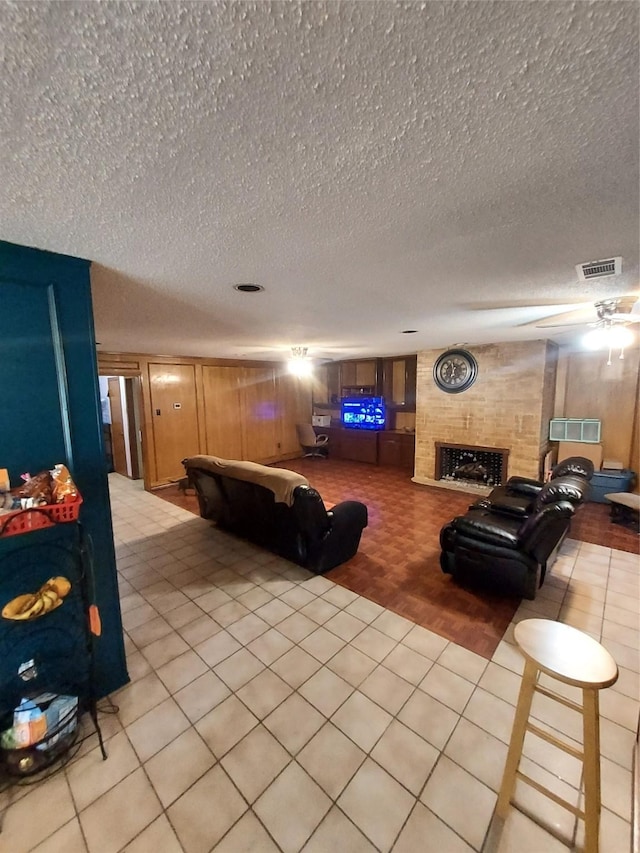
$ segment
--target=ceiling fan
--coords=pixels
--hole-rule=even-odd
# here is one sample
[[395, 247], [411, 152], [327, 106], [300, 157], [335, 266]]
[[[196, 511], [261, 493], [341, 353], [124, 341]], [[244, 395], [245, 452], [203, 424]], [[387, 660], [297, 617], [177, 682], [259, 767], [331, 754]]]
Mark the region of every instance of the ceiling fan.
[[597, 319], [590, 322], [581, 321], [562, 323], [548, 323], [538, 324], [537, 328], [557, 328], [575, 326], [590, 326], [590, 331], [586, 333], [582, 339], [582, 343], [587, 349], [598, 350], [608, 350], [607, 366], [612, 364], [612, 353], [613, 349], [619, 349], [619, 359], [624, 359], [624, 349], [634, 343], [634, 337], [629, 326], [634, 323], [640, 323], [640, 299], [634, 294], [627, 296], [602, 300], [594, 303]]
[[[616, 325], [625, 325], [633, 323], [640, 323], [640, 298], [635, 293], [627, 296], [617, 297], [597, 301], [593, 304], [596, 314], [596, 319], [592, 320], [586, 319], [571, 320], [567, 322], [538, 323], [535, 328], [554, 328], [574, 326], [589, 326], [595, 328], [611, 328]], [[582, 311], [567, 312], [569, 317], [574, 316]], [[564, 314], [559, 316], [568, 316]]]

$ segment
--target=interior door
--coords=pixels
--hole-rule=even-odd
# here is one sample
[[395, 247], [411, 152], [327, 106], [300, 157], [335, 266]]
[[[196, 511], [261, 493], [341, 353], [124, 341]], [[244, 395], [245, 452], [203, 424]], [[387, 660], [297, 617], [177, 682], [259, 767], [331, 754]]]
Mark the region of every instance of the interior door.
[[199, 453], [195, 373], [195, 365], [149, 363], [149, 376], [154, 444], [155, 482], [166, 482], [184, 477], [181, 459]]
[[129, 476], [125, 440], [125, 433], [122, 400], [121, 396], [120, 381], [118, 377], [110, 377], [108, 381], [108, 394], [111, 413], [111, 448], [114, 471], [124, 476]]
[[141, 439], [142, 431], [140, 427], [141, 398], [140, 377], [128, 377], [124, 379], [127, 419], [127, 445], [129, 449], [131, 479], [139, 479], [143, 476], [142, 443]]

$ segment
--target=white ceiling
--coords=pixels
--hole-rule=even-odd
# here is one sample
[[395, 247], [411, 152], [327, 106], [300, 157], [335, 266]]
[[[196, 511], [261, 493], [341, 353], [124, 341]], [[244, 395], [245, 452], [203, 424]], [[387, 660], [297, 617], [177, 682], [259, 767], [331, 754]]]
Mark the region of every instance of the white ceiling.
[[[97, 337], [103, 350], [253, 358], [288, 357], [291, 346], [306, 345], [315, 358], [397, 354], [465, 342], [473, 344], [550, 336], [534, 323], [582, 302], [639, 291], [638, 4], [626, 2], [334, 2], [257, 2], [0, 3], [0, 239], [91, 259]], [[575, 263], [622, 255], [624, 272], [618, 277], [579, 284]], [[237, 282], [257, 282], [266, 288], [260, 295], [241, 295], [231, 288]]]

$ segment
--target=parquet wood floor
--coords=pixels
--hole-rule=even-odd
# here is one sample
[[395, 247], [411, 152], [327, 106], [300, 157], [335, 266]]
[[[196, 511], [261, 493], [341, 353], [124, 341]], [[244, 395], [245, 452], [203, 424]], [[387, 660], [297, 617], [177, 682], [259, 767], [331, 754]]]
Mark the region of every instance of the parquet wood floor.
[[[439, 533], [442, 526], [456, 515], [463, 513], [474, 499], [471, 494], [414, 484], [406, 471], [341, 460], [295, 459], [278, 465], [302, 473], [319, 492], [328, 506], [350, 499], [363, 501], [368, 506], [369, 526], [365, 529], [357, 556], [327, 574], [330, 579], [486, 658], [491, 657], [521, 600], [485, 590], [463, 588], [442, 572], [439, 563]], [[578, 540], [639, 553], [639, 536], [632, 531], [610, 523], [608, 505], [590, 503], [584, 505], [572, 525], [571, 536]], [[175, 485], [155, 491], [156, 495], [198, 514], [197, 500], [193, 494], [180, 492]]]

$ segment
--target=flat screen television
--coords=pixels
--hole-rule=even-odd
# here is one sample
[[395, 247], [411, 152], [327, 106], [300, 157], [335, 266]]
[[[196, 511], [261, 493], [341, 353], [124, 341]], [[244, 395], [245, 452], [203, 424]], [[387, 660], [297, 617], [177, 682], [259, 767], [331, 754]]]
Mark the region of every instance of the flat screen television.
[[383, 430], [385, 426], [386, 415], [384, 397], [342, 397], [341, 402], [341, 421], [345, 428], [372, 430]]

